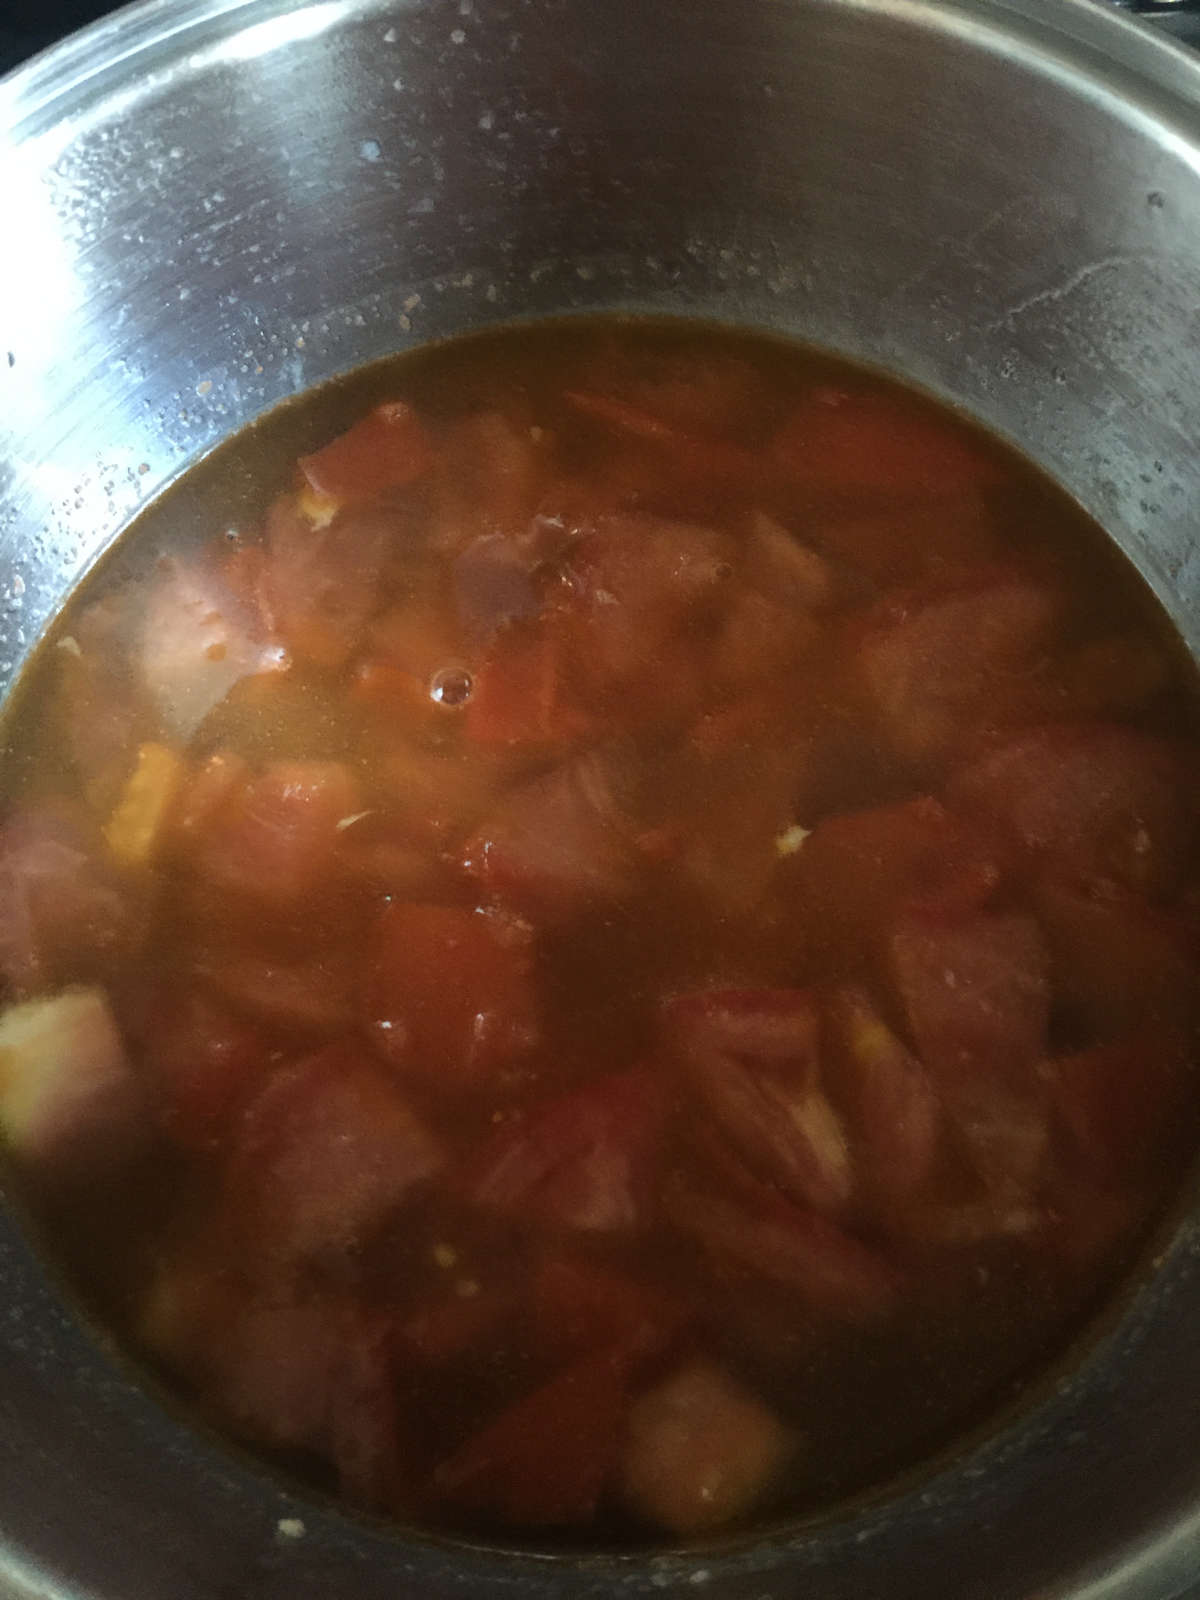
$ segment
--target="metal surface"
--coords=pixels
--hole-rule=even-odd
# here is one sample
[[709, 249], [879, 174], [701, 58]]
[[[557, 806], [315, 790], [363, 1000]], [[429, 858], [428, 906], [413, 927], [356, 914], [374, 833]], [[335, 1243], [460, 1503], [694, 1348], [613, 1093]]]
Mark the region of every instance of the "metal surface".
[[[70, 585], [135, 510], [222, 436], [295, 390], [406, 343], [503, 317], [614, 305], [692, 312], [782, 329], [904, 372], [1013, 439], [1069, 486], [1134, 556], [1193, 645], [1200, 645], [1200, 64], [1143, 25], [1085, 0], [241, 0], [151, 0], [109, 20], [0, 85], [0, 678], [8, 680]], [[931, 1477], [832, 1521], [749, 1546], [678, 1555], [568, 1561], [434, 1545], [341, 1517], [227, 1454], [157, 1407], [71, 1318], [12, 1219], [0, 1219], [0, 1510], [9, 1593], [108, 1600], [413, 1600], [704, 1594], [726, 1600], [1176, 1600], [1200, 1567], [1200, 1230], [1193, 1212], [1162, 1246], [1160, 1268], [1040, 1408]]]

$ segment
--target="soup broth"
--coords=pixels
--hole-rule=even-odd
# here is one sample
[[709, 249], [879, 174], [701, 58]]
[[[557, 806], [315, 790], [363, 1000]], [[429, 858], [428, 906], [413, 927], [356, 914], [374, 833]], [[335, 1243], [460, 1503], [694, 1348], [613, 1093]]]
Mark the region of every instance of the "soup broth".
[[9, 711], [0, 856], [0, 1123], [27, 1194], [73, 1279], [121, 1340], [215, 1426], [358, 1507], [425, 1527], [592, 1544], [700, 1537], [820, 1508], [921, 1460], [1011, 1401], [1109, 1293], [1196, 1144], [1197, 721], [1191, 667], [1139, 580], [1094, 524], [1030, 465], [958, 417], [888, 379], [790, 344], [706, 326], [610, 318], [499, 329], [404, 355], [297, 400], [223, 447], [148, 511], [71, 601], [35, 657]]

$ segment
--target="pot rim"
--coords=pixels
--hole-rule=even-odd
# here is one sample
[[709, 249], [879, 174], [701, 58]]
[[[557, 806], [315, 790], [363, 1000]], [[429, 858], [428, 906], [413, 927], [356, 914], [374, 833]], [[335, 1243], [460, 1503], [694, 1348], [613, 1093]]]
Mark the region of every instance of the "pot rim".
[[[351, 14], [385, 9], [384, 0], [160, 0], [140, 0], [79, 32], [0, 80], [0, 149], [16, 150], [35, 139], [68, 139], [90, 113], [161, 90], [175, 72], [192, 72], [203, 59], [236, 59], [226, 43], [256, 28], [261, 49], [316, 34]], [[1081, 92], [1176, 131], [1177, 152], [1200, 174], [1200, 56], [1136, 18], [1095, 0], [782, 0], [801, 8], [879, 13], [918, 28], [923, 22], [994, 53], [1034, 62]], [[1160, 1600], [1182, 1594], [1195, 1574], [1195, 1550], [1200, 1547], [1200, 1508], [1148, 1533], [1105, 1572], [1069, 1573], [1042, 1600], [1070, 1594], [1076, 1600]], [[617, 1580], [633, 1563], [657, 1565], [663, 1585], [697, 1583], [697, 1570], [761, 1570], [764, 1585], [771, 1581], [771, 1559], [819, 1530], [800, 1529], [796, 1533], [710, 1554], [585, 1558], [590, 1576]], [[834, 1514], [822, 1526], [834, 1538], [854, 1538], [855, 1513]], [[513, 1571], [546, 1572], [546, 1557], [504, 1552]], [[433, 1541], [431, 1548], [462, 1558], [464, 1572], [487, 1553]], [[368, 1528], [363, 1541], [369, 1549], [376, 1537]], [[315, 1507], [313, 1521], [327, 1514]]]

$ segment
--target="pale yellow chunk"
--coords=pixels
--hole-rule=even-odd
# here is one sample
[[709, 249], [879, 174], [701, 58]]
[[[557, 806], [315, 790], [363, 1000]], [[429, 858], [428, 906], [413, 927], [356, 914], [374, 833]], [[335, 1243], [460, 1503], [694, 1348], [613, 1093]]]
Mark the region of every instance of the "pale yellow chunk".
[[96, 1169], [122, 1160], [142, 1130], [142, 1099], [106, 995], [100, 988], [78, 987], [11, 1007], [0, 1016], [0, 1125], [10, 1145], [30, 1163], [44, 1169], [81, 1168]]
[[623, 1495], [634, 1512], [669, 1531], [684, 1535], [716, 1529], [749, 1510], [765, 1493], [796, 1449], [797, 1438], [762, 1402], [713, 1362], [696, 1359], [638, 1399], [630, 1414], [622, 1470]]
[[340, 508], [340, 502], [337, 498], [316, 490], [306, 484], [298, 491], [296, 503], [298, 511], [311, 525], [315, 530], [323, 529], [332, 523]]
[[104, 831], [110, 851], [123, 866], [147, 865], [156, 853], [184, 772], [184, 760], [166, 745], [151, 742], [140, 746], [136, 765], [126, 784], [118, 803]]

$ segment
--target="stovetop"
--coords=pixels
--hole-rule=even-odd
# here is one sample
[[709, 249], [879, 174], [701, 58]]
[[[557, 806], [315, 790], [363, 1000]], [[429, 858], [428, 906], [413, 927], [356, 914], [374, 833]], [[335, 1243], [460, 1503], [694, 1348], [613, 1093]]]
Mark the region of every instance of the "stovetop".
[[[114, 0], [0, 0], [0, 75], [20, 64], [23, 60], [69, 33], [117, 9]], [[1195, 0], [1108, 0], [1126, 9], [1153, 13], [1155, 21], [1184, 42], [1200, 48], [1200, 4]]]

